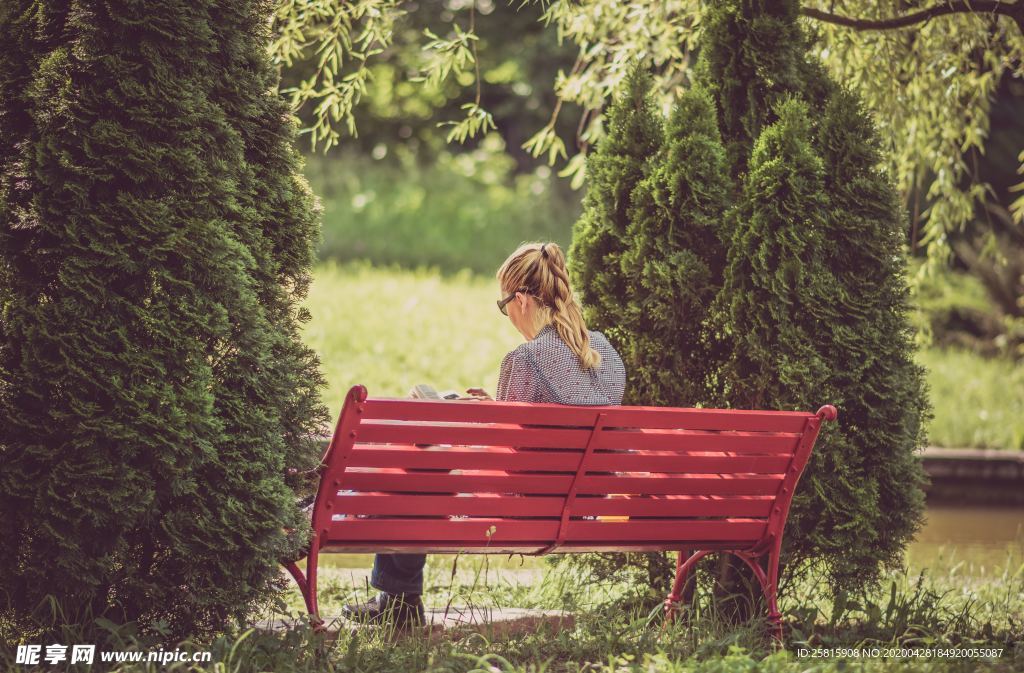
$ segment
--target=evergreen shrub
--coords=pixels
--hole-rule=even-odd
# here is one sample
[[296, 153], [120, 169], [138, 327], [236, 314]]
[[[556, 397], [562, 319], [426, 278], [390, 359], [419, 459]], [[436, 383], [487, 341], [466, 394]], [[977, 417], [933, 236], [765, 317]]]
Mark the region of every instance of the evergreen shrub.
[[[634, 404], [813, 410], [828, 402], [839, 409], [839, 422], [824, 427], [793, 502], [783, 544], [783, 585], [815, 563], [823, 568], [828, 587], [836, 596], [876, 582], [883, 566], [895, 566], [922, 521], [924, 474], [917, 452], [925, 443], [924, 427], [930, 413], [923, 371], [916, 363], [900, 223], [904, 221], [893, 184], [882, 170], [877, 133], [857, 97], [828, 79], [821, 65], [808, 55], [796, 0], [725, 0], [708, 8], [696, 82], [681, 98], [665, 132], [665, 145], [644, 163], [622, 149], [638, 147], [636, 128], [658, 128], [657, 115], [631, 127], [614, 124], [593, 158], [599, 171], [589, 183], [584, 213], [578, 221], [570, 260], [585, 301], [597, 307], [586, 314], [590, 328], [603, 330], [627, 361], [627, 400]], [[645, 76], [634, 73], [608, 115], [621, 120], [625, 111], [651, 109]], [[719, 566], [720, 596], [756, 583], [742, 563], [726, 555]], [[628, 560], [616, 569], [652, 574], [650, 558], [639, 564]], [[718, 114], [695, 114], [707, 90]], [[607, 561], [582, 561], [607, 569]]]
[[325, 429], [327, 411], [320, 402], [318, 361], [299, 334], [318, 224], [314, 198], [304, 182], [293, 144], [295, 129], [286, 104], [274, 94], [276, 74], [267, 57], [268, 5], [248, 1], [158, 0], [144, 5], [13, 0], [0, 8], [0, 41], [10, 47], [0, 69], [0, 386], [0, 568], [0, 586], [9, 612], [22, 619], [52, 594], [67, 615], [84, 614], [137, 622], [170, 638], [220, 629], [230, 618], [245, 618], [272, 598], [283, 582], [278, 560], [297, 553], [304, 524], [293, 495], [300, 483], [287, 470], [309, 470], [317, 461], [316, 435]]

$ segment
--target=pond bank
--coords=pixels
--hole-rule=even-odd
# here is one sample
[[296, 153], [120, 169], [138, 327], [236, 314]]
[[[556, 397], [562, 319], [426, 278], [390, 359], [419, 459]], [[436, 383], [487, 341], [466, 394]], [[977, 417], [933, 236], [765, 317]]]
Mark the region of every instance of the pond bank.
[[929, 503], [944, 504], [1013, 505], [1024, 506], [1024, 451], [980, 449], [957, 449], [929, 447], [922, 452], [923, 465], [932, 482], [927, 492]]

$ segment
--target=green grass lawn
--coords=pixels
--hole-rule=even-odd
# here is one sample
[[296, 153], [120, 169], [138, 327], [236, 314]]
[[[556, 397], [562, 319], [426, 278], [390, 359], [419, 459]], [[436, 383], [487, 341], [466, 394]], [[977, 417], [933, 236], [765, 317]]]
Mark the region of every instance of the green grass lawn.
[[[559, 566], [528, 558], [522, 569], [518, 558], [470, 556], [430, 556], [426, 575], [426, 604], [432, 609], [518, 607], [565, 609], [576, 615], [575, 623], [559, 630], [546, 627], [500, 639], [455, 634], [440, 639], [406, 638], [395, 642], [373, 628], [350, 634], [339, 624], [343, 635], [329, 651], [329, 660], [351, 671], [467, 671], [492, 673], [589, 672], [596, 673], [787, 672], [897, 669], [903, 671], [1012, 671], [1024, 663], [1015, 635], [1024, 601], [1024, 560], [1018, 547], [1010, 547], [984, 564], [936, 558], [926, 573], [917, 568], [889, 573], [878, 588], [839, 605], [820, 596], [811, 580], [786, 589], [780, 604], [789, 626], [787, 648], [774, 653], [758, 622], [739, 626], [725, 623], [709, 609], [706, 594], [697, 601], [690, 626], [677, 624], [662, 632], [660, 609], [639, 607], [639, 587], [593, 586]], [[927, 648], [1003, 647], [1004, 656], [997, 662], [952, 657], [915, 659], [840, 657], [825, 662], [800, 655], [800, 648]], [[323, 614], [337, 615], [343, 602], [366, 599], [366, 569], [333, 568], [321, 573]], [[297, 590], [288, 597], [292, 616], [303, 613]], [[257, 654], [266, 658], [274, 649], [265, 646]], [[706, 592], [710, 578], [703, 577], [701, 585]]]
[[314, 316], [304, 329], [307, 342], [319, 353], [328, 385], [324, 398], [334, 416], [338, 413], [349, 386], [363, 384], [373, 396], [404, 396], [417, 383], [430, 383], [440, 390], [482, 387], [494, 394], [500, 360], [523, 339], [494, 303], [499, 297], [498, 281], [464, 273], [446, 277], [434, 271], [383, 270], [365, 265], [338, 265], [331, 263], [318, 266], [307, 304]]
[[931, 442], [937, 446], [1024, 449], [1024, 365], [1005, 360], [983, 358], [971, 352], [946, 349], [926, 349], [919, 352], [918, 361], [929, 370], [928, 380], [935, 416], [930, 427]]
[[[575, 614], [575, 622], [556, 629], [544, 625], [512, 636], [490, 639], [480, 631], [457, 632], [441, 637], [393, 637], [385, 631], [335, 624], [335, 636], [327, 639], [304, 625], [273, 632], [241, 628], [208, 642], [185, 644], [185, 648], [213, 651], [212, 664], [155, 667], [151, 664], [125, 664], [109, 669], [122, 673], [163, 670], [218, 673], [252, 671], [497, 673], [785, 673], [898, 670], [913, 673], [1024, 670], [1021, 630], [1024, 626], [1024, 548], [1018, 540], [974, 557], [952, 549], [914, 546], [906, 558], [910, 569], [887, 571], [879, 586], [837, 603], [827, 599], [813, 575], [782, 588], [781, 603], [788, 630], [786, 647], [775, 652], [760, 620], [738, 626], [719, 619], [706, 597], [711, 578], [705, 576], [690, 618], [662, 630], [661, 611], [643, 586], [592, 584], [573, 570], [537, 558], [433, 555], [427, 564], [425, 602], [434, 609], [456, 606], [564, 609]], [[320, 353], [330, 386], [325, 398], [336, 415], [348, 386], [362, 382], [373, 395], [404, 395], [413, 384], [427, 380], [444, 389], [481, 385], [493, 392], [501, 357], [522, 338], [496, 308], [497, 281], [476, 276], [327, 265], [318, 268], [308, 303], [314, 317], [305, 330], [308, 342]], [[1020, 431], [1021, 390], [1011, 391], [1022, 371], [962, 354], [930, 350], [921, 354], [929, 368], [937, 413], [936, 440], [956, 444], [1006, 442], [1005, 425]], [[324, 555], [320, 575], [320, 604], [324, 615], [337, 615], [343, 603], [368, 596], [369, 556]], [[59, 643], [109, 642], [105, 649], [155, 651], [161, 646], [149, 635], [97, 621], [100, 636], [85, 635], [81, 627], [67, 626]], [[850, 652], [877, 647], [895, 656], [832, 655], [813, 659], [800, 649], [841, 648]], [[299, 593], [289, 579], [284, 608], [295, 620], [303, 614]], [[998, 659], [955, 656], [954, 648], [1002, 648]], [[0, 670], [21, 670], [10, 653], [0, 647]], [[941, 648], [947, 655], [912, 656]], [[276, 609], [263, 615], [280, 621], [283, 613]], [[987, 419], [976, 412], [988, 408]]]
[[417, 163], [414, 156], [403, 154], [400, 160], [377, 161], [355, 152], [338, 154], [335, 158], [310, 157], [305, 171], [316, 194], [323, 198], [322, 239], [318, 252], [321, 259], [348, 261], [366, 259], [385, 264], [397, 263], [408, 269], [423, 264], [434, 266], [449, 274], [466, 268], [478, 273], [492, 273], [510, 251], [525, 240], [555, 241], [567, 246], [572, 224], [579, 216], [580, 192], [565, 192], [565, 184], [551, 177], [546, 165], [531, 173], [513, 175], [514, 163], [496, 134], [489, 134], [474, 151], [454, 156], [444, 153], [427, 168]]
[[[887, 574], [879, 587], [838, 604], [822, 599], [811, 580], [785, 589], [781, 606], [787, 625], [787, 646], [776, 650], [765, 634], [762, 619], [738, 626], [721, 620], [707, 601], [708, 577], [702, 577], [697, 601], [687, 609], [689, 618], [663, 628], [660, 607], [640, 607], [635, 587], [611, 589], [589, 586], [585, 579], [534, 561], [525, 572], [515, 570], [517, 559], [464, 556], [433, 556], [428, 566], [426, 603], [432, 608], [542, 607], [570, 609], [576, 619], [557, 628], [549, 622], [493, 639], [471, 627], [441, 635], [418, 632], [401, 637], [377, 628], [354, 629], [335, 621], [327, 638], [300, 624], [279, 631], [238, 630], [205, 642], [182, 643], [180, 650], [212, 651], [211, 664], [173, 664], [163, 669], [147, 663], [92, 668], [123, 673], [151, 673], [159, 670], [204, 673], [248, 672], [443, 673], [839, 673], [845, 671], [904, 671], [910, 673], [1013, 672], [1024, 670], [1024, 649], [1020, 644], [1020, 615], [1024, 613], [1024, 560], [1018, 546], [984, 567], [960, 563], [928, 573], [896, 571]], [[162, 649], [151, 637], [105, 621], [88, 635], [76, 624], [64, 628], [62, 641], [100, 643], [97, 649], [147, 652]], [[343, 602], [366, 596], [363, 576], [340, 568], [328, 568], [321, 574], [321, 605], [324, 615], [335, 615]], [[265, 615], [277, 621], [299, 619], [303, 613], [297, 590], [287, 596], [289, 618], [277, 611]], [[14, 664], [13, 654], [0, 649], [0, 670], [30, 670]], [[965, 654], [974, 648], [997, 655]], [[818, 649], [817, 659], [806, 653]]]
[[[404, 396], [414, 384], [427, 382], [442, 390], [482, 386], [493, 394], [501, 358], [523, 339], [494, 305], [499, 293], [496, 279], [465, 273], [447, 276], [432, 270], [410, 271], [328, 263], [317, 267], [307, 304], [314, 316], [305, 329], [306, 340], [320, 355], [328, 385], [323, 394], [333, 416], [338, 413], [348, 387], [361, 382], [376, 396]], [[931, 443], [938, 446], [1024, 449], [1024, 365], [985, 359], [969, 352], [927, 349], [920, 352], [919, 361], [929, 369], [928, 379], [935, 416], [930, 429]]]

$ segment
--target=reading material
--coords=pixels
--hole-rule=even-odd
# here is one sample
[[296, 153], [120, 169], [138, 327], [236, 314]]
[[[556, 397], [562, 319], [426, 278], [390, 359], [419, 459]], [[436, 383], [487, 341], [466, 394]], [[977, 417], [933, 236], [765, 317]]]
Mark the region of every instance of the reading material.
[[439, 393], [430, 384], [417, 384], [410, 393], [410, 396], [416, 399], [451, 400], [461, 398], [460, 394], [454, 391], [446, 391]]

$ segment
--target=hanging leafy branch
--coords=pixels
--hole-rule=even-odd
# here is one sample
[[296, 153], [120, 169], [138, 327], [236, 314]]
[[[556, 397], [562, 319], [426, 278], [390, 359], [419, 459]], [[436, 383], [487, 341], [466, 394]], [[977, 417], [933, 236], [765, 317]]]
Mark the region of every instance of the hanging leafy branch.
[[575, 188], [581, 186], [585, 176], [585, 161], [587, 150], [604, 136], [604, 127], [602, 110], [636, 63], [648, 63], [654, 71], [654, 87], [660, 107], [666, 112], [679, 86], [685, 82], [691, 63], [690, 55], [699, 37], [698, 27], [704, 12], [703, 3], [698, 0], [668, 0], [663, 2], [602, 0], [581, 3], [559, 0], [546, 5], [540, 21], [556, 30], [559, 40], [570, 40], [579, 46], [579, 56], [568, 74], [560, 71], [553, 87], [559, 101], [548, 124], [523, 145], [535, 157], [547, 154], [552, 165], [558, 156], [565, 158], [564, 147], [557, 147], [561, 140], [552, 132], [564, 103], [574, 103], [584, 109], [576, 139], [578, 151], [558, 175], [571, 178]]
[[929, 20], [933, 18], [952, 14], [967, 13], [1002, 15], [1012, 17], [1023, 30], [1024, 28], [1024, 3], [1004, 0], [947, 0], [947, 2], [911, 12], [905, 15], [877, 19], [849, 17], [811, 7], [802, 9], [803, 15], [823, 21], [859, 30], [889, 30], [912, 26]]
[[456, 77], [473, 67], [475, 87], [475, 102], [463, 104], [460, 108], [465, 111], [465, 115], [460, 121], [445, 121], [437, 123], [439, 127], [452, 126], [446, 137], [447, 142], [455, 141], [462, 143], [490, 130], [497, 129], [491, 113], [481, 107], [481, 81], [477, 48], [478, 37], [475, 32], [475, 2], [470, 7], [470, 24], [468, 30], [464, 30], [457, 24], [453, 26], [454, 36], [449, 39], [439, 37], [427, 28], [423, 32], [430, 41], [423, 46], [423, 51], [432, 55], [423, 74], [413, 81], [424, 82], [429, 86], [438, 87], [452, 75]]
[[[1021, 196], [1015, 199], [1011, 205], [1011, 209], [1015, 223], [1020, 224], [1024, 223], [1024, 181], [1011, 187], [1011, 191], [1016, 192], [1022, 192]], [[1024, 176], [1024, 150], [1018, 155], [1018, 160], [1021, 164], [1017, 172]]]
[[430, 86], [439, 87], [453, 72], [457, 75], [465, 71], [475, 60], [472, 46], [479, 38], [472, 32], [462, 30], [459, 25], [452, 26], [456, 35], [451, 39], [440, 38], [429, 29], [424, 29], [424, 35], [430, 40], [422, 47], [423, 51], [432, 55], [421, 76], [417, 77], [412, 81], [425, 82]]
[[391, 45], [396, 20], [404, 13], [398, 0], [280, 0], [270, 25], [274, 35], [270, 50], [274, 63], [288, 67], [310, 57], [310, 51], [317, 57], [317, 66], [312, 74], [297, 86], [281, 92], [290, 95], [293, 108], [298, 110], [311, 101], [314, 105], [314, 125], [302, 131], [310, 134], [312, 148], [322, 144], [325, 150], [338, 144], [340, 136], [336, 126], [343, 124], [351, 136], [357, 133], [354, 110], [366, 92], [370, 77], [368, 62]]
[[[1001, 78], [1008, 73], [1024, 78], [1024, 0], [951, 0], [900, 12], [868, 0], [807, 0], [801, 10], [817, 54], [835, 79], [853, 86], [873, 113], [885, 144], [890, 171], [905, 197], [928, 186], [925, 202], [914, 208], [915, 226], [932, 262], [942, 262], [950, 256], [950, 236], [973, 219], [977, 205], [986, 203], [992, 188], [973, 181], [963, 156], [968, 149], [982, 150], [988, 137], [991, 102]], [[533, 0], [541, 9], [540, 21], [579, 48], [578, 58], [570, 72], [560, 71], [552, 85], [558, 100], [550, 121], [522, 145], [534, 157], [546, 156], [549, 163], [566, 162], [559, 174], [571, 178], [576, 187], [583, 183], [586, 151], [604, 135], [603, 108], [634, 62], [644, 62], [652, 69], [659, 104], [666, 110], [670, 100], [688, 83], [692, 51], [700, 35], [706, 3], [696, 0]], [[463, 104], [464, 119], [440, 123], [449, 128], [448, 141], [464, 142], [495, 127], [493, 117], [481, 107], [474, 0], [448, 0], [448, 11], [469, 13], [468, 29], [455, 22], [446, 36], [425, 32], [425, 43], [394, 45], [395, 23], [403, 13], [400, 0], [281, 0], [274, 21], [273, 56], [282, 65], [318, 56], [316, 72], [290, 92], [295, 108], [314, 102], [311, 143], [329, 148], [339, 142], [338, 126], [356, 134], [354, 111], [367, 89], [370, 61], [396, 48], [420, 50], [425, 58], [422, 83], [430, 87], [454, 77], [462, 87], [468, 84], [462, 74], [474, 69], [475, 102]], [[566, 102], [582, 109], [573, 155], [554, 129]], [[1024, 219], [1023, 196], [1012, 203], [1012, 217], [1019, 226]]]
[[[1007, 10], [1020, 11], [1022, 4], [970, 2], [976, 11], [965, 10], [962, 2], [942, 5], [942, 12], [926, 10], [909, 13], [898, 27], [890, 11], [859, 1], [829, 2], [830, 14], [805, 6], [803, 13], [822, 20], [812, 25], [820, 58], [839, 80], [851, 83], [871, 110], [883, 136], [890, 171], [904, 196], [926, 188], [925, 203], [912, 214], [931, 263], [947, 262], [951, 254], [950, 236], [974, 220], [977, 204], [985, 202], [992, 188], [971, 179], [964, 153], [972, 149], [982, 152], [990, 130], [989, 119], [993, 97], [1002, 77], [1009, 71], [1018, 76], [1024, 75], [1024, 35], [1016, 18], [1007, 14]], [[1015, 206], [1017, 221], [1024, 215], [1024, 201]], [[835, 20], [839, 17], [858, 17], [858, 22]]]
[[[342, 125], [351, 136], [358, 134], [354, 111], [366, 93], [372, 76], [371, 61], [393, 47], [396, 21], [406, 13], [398, 0], [282, 0], [275, 11], [271, 28], [275, 36], [269, 49], [276, 64], [286, 67], [316, 57], [314, 72], [297, 86], [281, 91], [290, 96], [293, 108], [297, 110], [312, 102], [314, 123], [303, 132], [309, 133], [312, 147], [322, 146], [325, 151], [339, 143], [341, 135], [337, 129]], [[481, 107], [480, 76], [476, 44], [478, 40], [475, 30], [475, 1], [469, 3], [470, 16], [468, 30], [454, 24], [451, 35], [442, 37], [427, 29], [422, 32], [426, 42], [419, 47], [424, 58], [422, 74], [412, 79], [428, 87], [438, 87], [452, 78], [460, 82], [460, 75], [473, 69], [476, 88], [476, 101], [461, 106], [466, 114], [462, 120], [442, 122], [438, 126], [452, 126], [447, 140], [462, 142], [495, 127], [492, 115]]]

